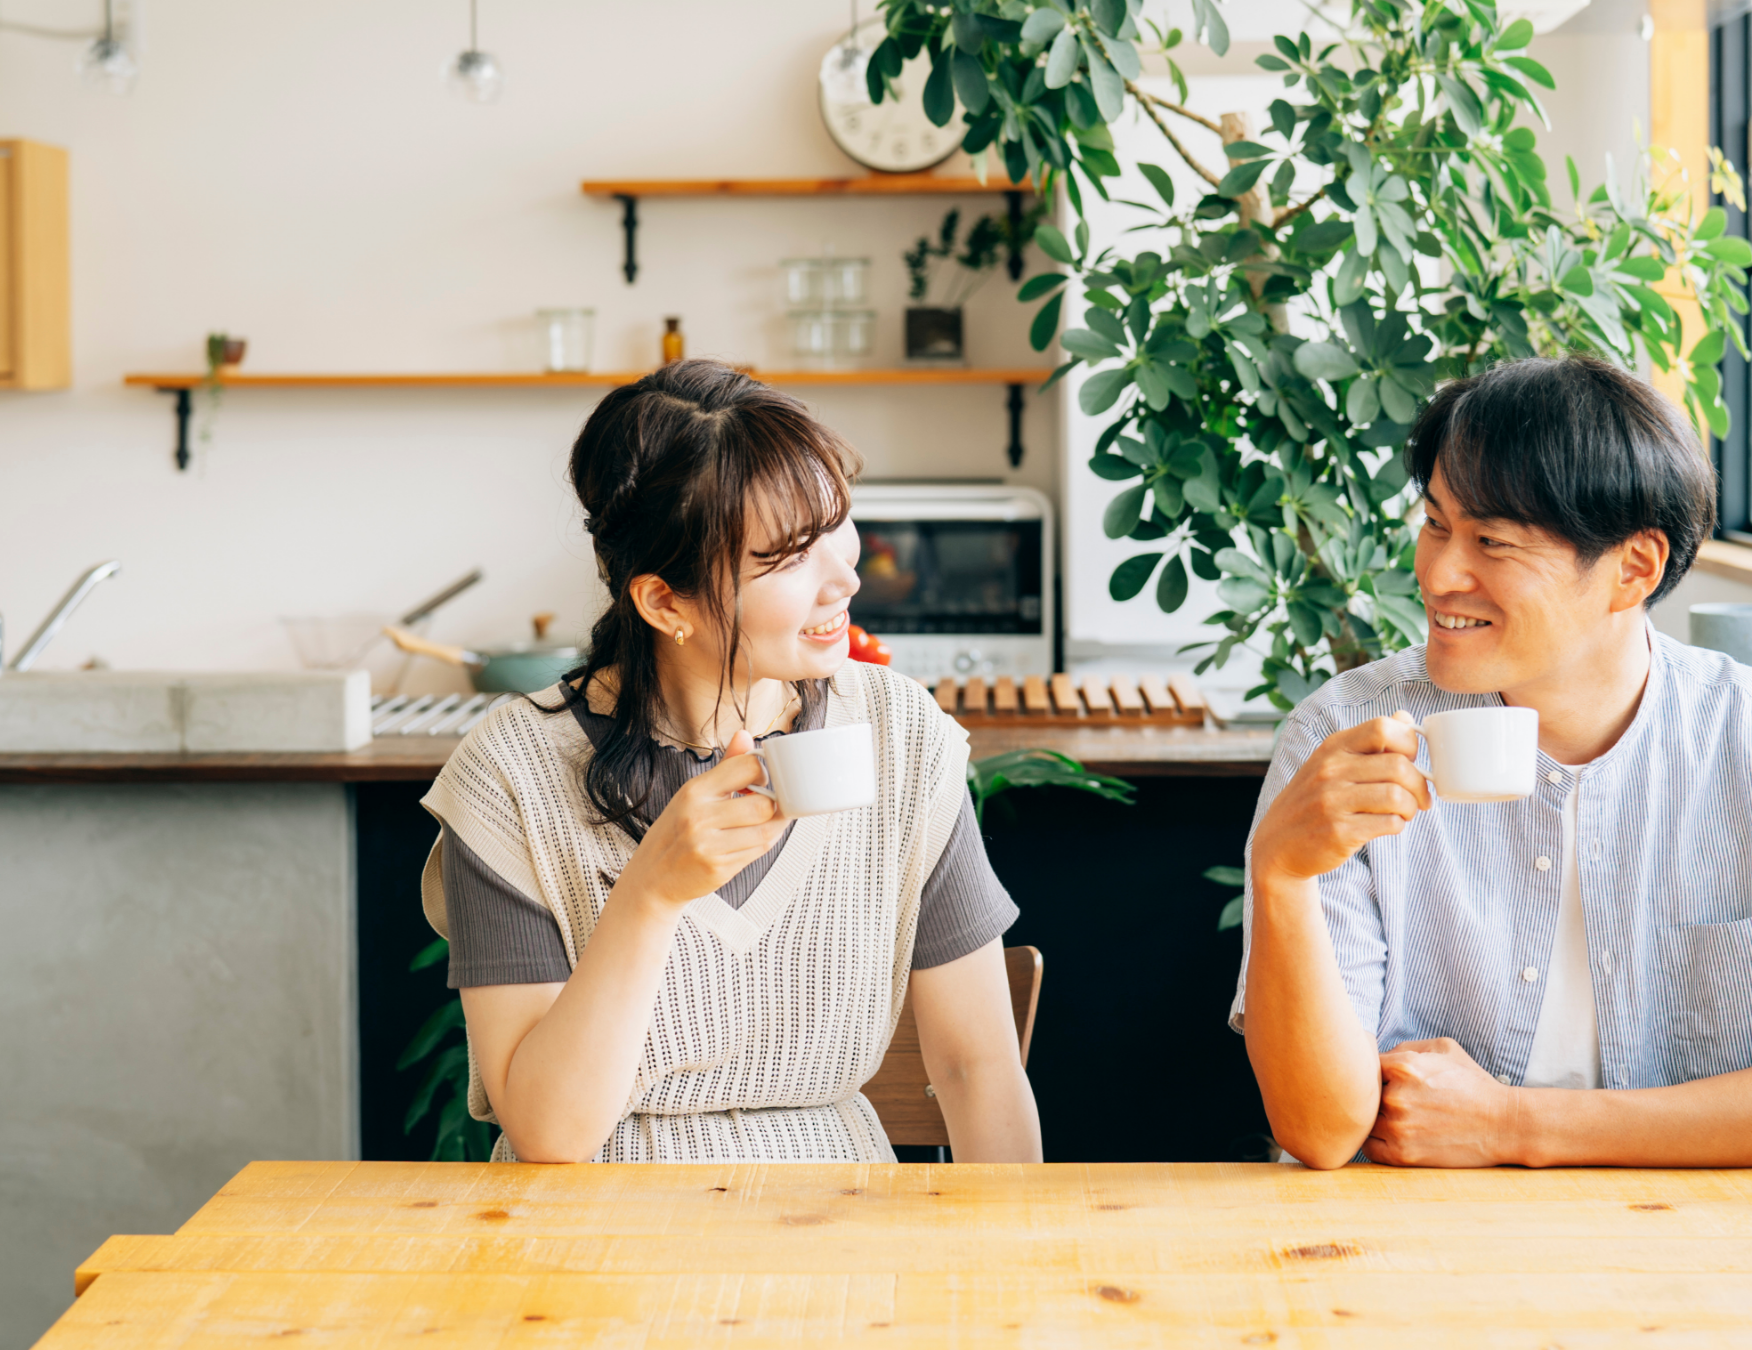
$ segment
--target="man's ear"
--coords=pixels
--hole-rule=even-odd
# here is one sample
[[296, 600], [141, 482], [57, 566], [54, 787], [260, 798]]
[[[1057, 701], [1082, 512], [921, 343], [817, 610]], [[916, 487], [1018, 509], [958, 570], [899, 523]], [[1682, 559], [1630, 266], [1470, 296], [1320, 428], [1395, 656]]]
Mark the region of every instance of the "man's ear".
[[1670, 549], [1668, 539], [1663, 531], [1649, 530], [1634, 536], [1615, 551], [1615, 590], [1610, 609], [1615, 613], [1641, 607], [1660, 585], [1669, 561]]
[[684, 603], [661, 577], [654, 574], [644, 574], [633, 579], [628, 585], [628, 594], [642, 618], [666, 637], [673, 637], [678, 630], [685, 637], [692, 636], [694, 625], [691, 615], [682, 608]]

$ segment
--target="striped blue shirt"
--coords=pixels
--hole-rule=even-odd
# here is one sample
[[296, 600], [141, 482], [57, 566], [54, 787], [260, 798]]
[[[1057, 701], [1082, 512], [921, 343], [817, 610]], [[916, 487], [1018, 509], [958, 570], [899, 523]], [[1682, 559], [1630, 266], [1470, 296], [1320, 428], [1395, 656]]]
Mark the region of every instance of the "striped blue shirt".
[[[1318, 883], [1329, 933], [1352, 1005], [1383, 1051], [1405, 1041], [1451, 1036], [1487, 1071], [1513, 1085], [1523, 1081], [1545, 990], [1560, 905], [1563, 805], [1573, 786], [1578, 793], [1577, 861], [1600, 1043], [1601, 1081], [1606, 1089], [1664, 1086], [1752, 1067], [1752, 669], [1712, 651], [1686, 646], [1651, 630], [1652, 666], [1641, 703], [1624, 736], [1602, 757], [1574, 771], [1540, 754], [1536, 792], [1524, 801], [1476, 805], [1438, 803], [1397, 835], [1376, 840]], [[1443, 710], [1498, 704], [1497, 696], [1448, 694], [1429, 681], [1422, 646], [1335, 678], [1302, 703], [1285, 722], [1253, 825], [1304, 761], [1329, 734], [1404, 708], [1419, 719]], [[1229, 1023], [1239, 1031], [1244, 1010], [1246, 952]]]

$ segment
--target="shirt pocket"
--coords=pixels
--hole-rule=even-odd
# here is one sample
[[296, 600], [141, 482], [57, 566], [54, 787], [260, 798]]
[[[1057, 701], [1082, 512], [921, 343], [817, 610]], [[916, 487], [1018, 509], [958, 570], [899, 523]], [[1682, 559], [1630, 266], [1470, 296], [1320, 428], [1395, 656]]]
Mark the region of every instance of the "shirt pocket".
[[1664, 1058], [1670, 1067], [1670, 1081], [1681, 1082], [1752, 1068], [1752, 917], [1728, 922], [1670, 926], [1659, 931], [1662, 984]]

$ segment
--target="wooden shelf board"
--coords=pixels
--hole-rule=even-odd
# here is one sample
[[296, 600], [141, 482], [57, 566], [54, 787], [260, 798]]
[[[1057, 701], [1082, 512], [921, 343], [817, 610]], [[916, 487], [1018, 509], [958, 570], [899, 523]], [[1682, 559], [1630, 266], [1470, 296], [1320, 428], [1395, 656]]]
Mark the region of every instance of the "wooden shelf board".
[[[450, 387], [523, 387], [618, 386], [634, 382], [650, 372], [626, 372], [371, 374], [238, 373], [219, 376], [223, 387], [248, 388]], [[1021, 385], [1042, 383], [1051, 373], [1051, 368], [1001, 368], [997, 369], [910, 367], [827, 370], [750, 370], [753, 378], [774, 385]], [[125, 385], [165, 390], [201, 388], [206, 382], [205, 375], [184, 373], [125, 375]]]
[[993, 177], [983, 184], [973, 176], [922, 174], [876, 174], [852, 178], [694, 179], [617, 180], [584, 180], [580, 186], [586, 195], [647, 197], [666, 196], [859, 196], [992, 194], [1013, 191], [1033, 191], [1032, 185]]

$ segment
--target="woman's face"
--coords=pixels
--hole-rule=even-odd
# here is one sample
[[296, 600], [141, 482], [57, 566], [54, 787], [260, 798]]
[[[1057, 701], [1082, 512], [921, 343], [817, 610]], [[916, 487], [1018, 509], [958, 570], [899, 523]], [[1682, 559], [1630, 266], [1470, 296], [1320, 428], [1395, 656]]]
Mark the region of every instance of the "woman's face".
[[741, 581], [741, 648], [735, 676], [792, 681], [823, 679], [832, 676], [847, 659], [849, 648], [849, 601], [861, 585], [856, 569], [861, 543], [855, 526], [849, 519], [804, 550], [773, 567], [760, 554], [771, 542], [763, 537], [753, 539], [743, 565]]

